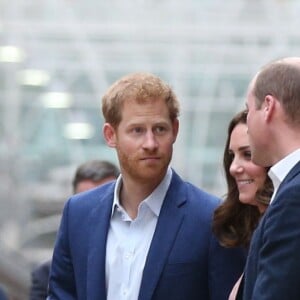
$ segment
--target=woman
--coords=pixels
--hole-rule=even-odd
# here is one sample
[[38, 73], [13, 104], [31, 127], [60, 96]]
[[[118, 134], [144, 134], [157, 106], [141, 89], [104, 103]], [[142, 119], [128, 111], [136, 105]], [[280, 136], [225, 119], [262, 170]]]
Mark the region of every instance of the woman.
[[[222, 245], [226, 247], [243, 247], [248, 248], [252, 234], [256, 227], [262, 214], [266, 210], [273, 191], [273, 186], [271, 181], [267, 174], [268, 169], [254, 164], [251, 160], [251, 153], [248, 138], [246, 121], [247, 115], [247, 111], [242, 111], [235, 116], [228, 125], [228, 134], [224, 151], [223, 163], [227, 184], [228, 191], [223, 203], [215, 211], [213, 223], [213, 230]], [[235, 299], [236, 293], [239, 283], [238, 281], [229, 299]]]

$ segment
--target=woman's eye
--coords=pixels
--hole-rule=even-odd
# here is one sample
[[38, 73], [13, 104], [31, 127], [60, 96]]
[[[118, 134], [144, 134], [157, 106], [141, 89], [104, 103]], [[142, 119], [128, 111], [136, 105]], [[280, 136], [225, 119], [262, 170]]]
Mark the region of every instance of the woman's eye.
[[244, 154], [244, 155], [246, 158], [251, 159], [251, 151], [246, 151]]

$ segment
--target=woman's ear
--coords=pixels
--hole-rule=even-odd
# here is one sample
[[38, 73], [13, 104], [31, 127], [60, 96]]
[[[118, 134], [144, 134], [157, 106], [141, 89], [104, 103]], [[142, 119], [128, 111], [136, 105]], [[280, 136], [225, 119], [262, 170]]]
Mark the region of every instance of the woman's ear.
[[111, 124], [107, 123], [105, 123], [103, 127], [103, 134], [106, 142], [109, 147], [115, 148], [116, 146], [116, 132], [114, 128]]

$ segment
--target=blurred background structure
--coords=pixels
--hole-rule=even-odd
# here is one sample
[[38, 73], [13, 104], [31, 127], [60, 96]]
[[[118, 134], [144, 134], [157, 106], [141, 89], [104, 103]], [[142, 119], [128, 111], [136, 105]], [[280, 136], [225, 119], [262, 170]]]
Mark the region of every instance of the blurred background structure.
[[101, 96], [110, 84], [124, 74], [137, 71], [148, 71], [157, 74], [172, 85], [181, 102], [181, 127], [172, 164], [183, 177], [211, 192], [221, 196], [225, 190], [221, 165], [222, 154], [228, 121], [235, 112], [244, 107], [246, 89], [250, 79], [260, 66], [271, 60], [284, 56], [300, 55], [300, 0], [159, 0], [100, 1], [94, 0], [0, 0], [0, 216], [0, 280], [15, 299], [27, 299], [30, 271], [33, 265], [50, 257], [63, 203], [71, 193], [71, 179], [76, 166], [88, 159], [106, 159], [116, 162], [114, 151], [105, 145], [101, 133], [103, 121], [100, 110]]

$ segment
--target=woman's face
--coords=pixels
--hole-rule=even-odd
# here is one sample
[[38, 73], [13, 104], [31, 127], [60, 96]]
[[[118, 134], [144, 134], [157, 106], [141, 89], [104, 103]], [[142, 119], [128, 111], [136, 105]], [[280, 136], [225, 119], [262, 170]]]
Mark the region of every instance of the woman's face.
[[231, 176], [235, 179], [239, 192], [239, 199], [242, 203], [254, 205], [258, 206], [259, 210], [263, 209], [263, 205], [259, 204], [256, 200], [256, 193], [258, 189], [262, 187], [265, 181], [267, 174], [265, 168], [254, 164], [251, 160], [251, 154], [248, 137], [246, 124], [240, 123], [233, 130], [230, 137], [229, 149], [229, 153], [232, 157], [232, 162], [229, 169]]

